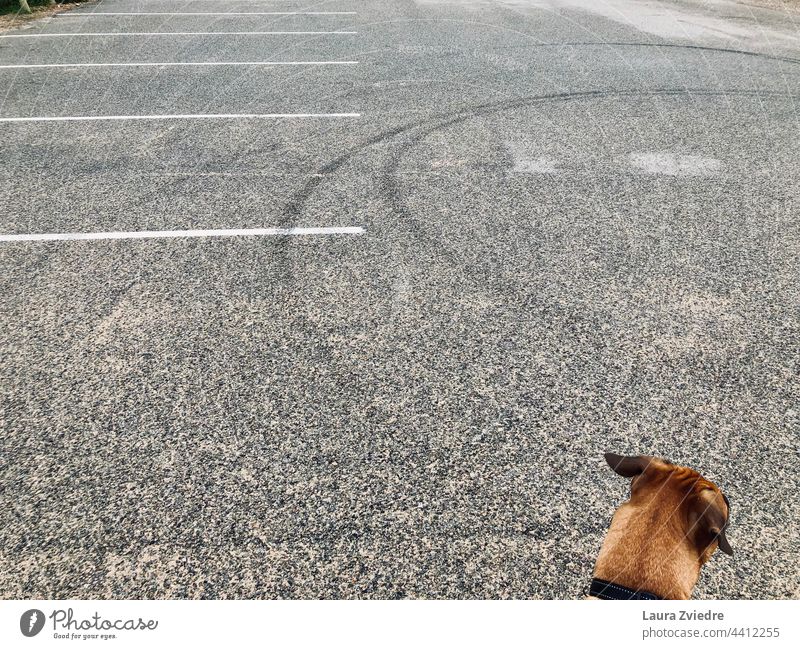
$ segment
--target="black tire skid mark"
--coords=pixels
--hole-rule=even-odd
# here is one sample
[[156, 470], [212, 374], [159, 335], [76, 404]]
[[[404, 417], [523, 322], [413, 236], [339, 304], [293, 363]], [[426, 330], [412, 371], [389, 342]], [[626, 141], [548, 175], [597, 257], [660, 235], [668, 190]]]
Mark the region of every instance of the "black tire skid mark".
[[[431, 239], [424, 232], [424, 227], [415, 218], [403, 199], [397, 180], [397, 173], [403, 158], [430, 135], [473, 118], [522, 108], [552, 101], [570, 101], [593, 100], [615, 97], [685, 97], [691, 100], [696, 96], [709, 97], [721, 97], [728, 96], [785, 98], [790, 96], [783, 92], [752, 90], [711, 90], [703, 88], [663, 88], [648, 90], [600, 90], [567, 92], [525, 97], [499, 102], [491, 102], [468, 108], [449, 118], [436, 117], [423, 119], [383, 131], [321, 167], [288, 201], [281, 218], [281, 227], [288, 227], [303, 214], [306, 203], [323, 182], [369, 148], [419, 128], [424, 127], [406, 142], [388, 159], [380, 178], [380, 194], [401, 227], [409, 230], [408, 234], [420, 240]], [[289, 284], [292, 280], [291, 263], [282, 245], [276, 253], [281, 281]], [[438, 242], [437, 250], [454, 267], [462, 266], [453, 252]]]
[[683, 49], [705, 51], [718, 53], [742, 55], [774, 61], [788, 62], [794, 64], [800, 64], [800, 59], [738, 49], [683, 44], [667, 43], [620, 42], [575, 42], [571, 43], [563, 43], [551, 44], [554, 46], [601, 46], [655, 48], [664, 48]]
[[[384, 197], [394, 212], [401, 220], [406, 221], [411, 233], [420, 238], [424, 238], [423, 227], [402, 199], [402, 193], [398, 185], [398, 170], [403, 158], [428, 137], [440, 131], [473, 118], [526, 107], [549, 101], [564, 101], [602, 99], [612, 97], [657, 97], [686, 96], [691, 100], [694, 96], [713, 97], [733, 95], [740, 96], [759, 96], [787, 97], [787, 93], [752, 91], [725, 91], [702, 89], [659, 89], [650, 91], [626, 91], [604, 90], [561, 93], [519, 99], [496, 103], [485, 104], [465, 111], [447, 120], [438, 123], [418, 132], [400, 147], [398, 151], [389, 159], [382, 176], [382, 190]], [[450, 250], [445, 247], [442, 241], [438, 241], [436, 249], [442, 255], [448, 257], [453, 265], [459, 265]]]

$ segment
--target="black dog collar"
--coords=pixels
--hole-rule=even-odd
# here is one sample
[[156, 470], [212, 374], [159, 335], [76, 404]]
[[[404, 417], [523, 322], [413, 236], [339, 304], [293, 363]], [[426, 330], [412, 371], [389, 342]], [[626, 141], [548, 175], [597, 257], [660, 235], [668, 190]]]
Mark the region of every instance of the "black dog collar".
[[659, 600], [663, 598], [649, 592], [631, 589], [614, 583], [599, 579], [594, 578], [591, 583], [589, 595], [604, 600]]

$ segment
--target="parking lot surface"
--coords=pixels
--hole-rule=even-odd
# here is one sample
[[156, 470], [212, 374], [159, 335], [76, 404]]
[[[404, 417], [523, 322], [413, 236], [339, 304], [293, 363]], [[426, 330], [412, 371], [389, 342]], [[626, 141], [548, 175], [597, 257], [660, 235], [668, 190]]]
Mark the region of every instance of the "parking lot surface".
[[582, 598], [611, 515], [628, 488], [603, 462], [603, 452], [659, 455], [697, 469], [719, 484], [732, 501], [732, 560], [719, 554], [703, 569], [697, 598], [798, 598], [798, 407], [800, 203], [800, 15], [725, 1], [454, 0], [103, 0], [0, 34], [0, 592], [3, 598]]

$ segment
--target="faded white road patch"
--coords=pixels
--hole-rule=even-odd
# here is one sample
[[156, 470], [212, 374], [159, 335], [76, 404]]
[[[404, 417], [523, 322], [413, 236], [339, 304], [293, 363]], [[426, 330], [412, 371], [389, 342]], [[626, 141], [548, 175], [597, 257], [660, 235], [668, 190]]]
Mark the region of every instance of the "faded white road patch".
[[692, 155], [683, 155], [670, 152], [643, 152], [630, 154], [629, 159], [631, 166], [647, 174], [677, 176], [709, 176], [718, 174], [722, 167], [721, 161], [715, 158]]
[[523, 158], [515, 159], [515, 164], [513, 170], [516, 173], [547, 174], [555, 174], [559, 172], [554, 159], [545, 156], [536, 158]]
[[540, 174], [555, 174], [560, 172], [557, 166], [558, 162], [556, 159], [549, 156], [537, 156], [532, 154], [531, 148], [517, 142], [507, 142], [506, 145], [514, 163], [512, 168], [512, 172], [517, 173]]

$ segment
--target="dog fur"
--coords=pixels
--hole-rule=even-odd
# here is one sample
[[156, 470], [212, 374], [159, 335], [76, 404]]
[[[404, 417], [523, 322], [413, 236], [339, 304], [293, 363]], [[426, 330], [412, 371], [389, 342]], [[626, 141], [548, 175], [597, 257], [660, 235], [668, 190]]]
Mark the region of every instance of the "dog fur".
[[621, 456], [606, 452], [605, 459], [613, 470], [623, 477], [632, 478], [630, 499], [617, 509], [595, 565], [594, 577], [637, 590], [647, 591], [665, 599], [689, 599], [703, 566], [718, 547], [727, 554], [733, 555], [725, 535], [729, 514], [729, 503], [719, 488], [692, 469], [675, 465], [665, 460], [648, 456]]

